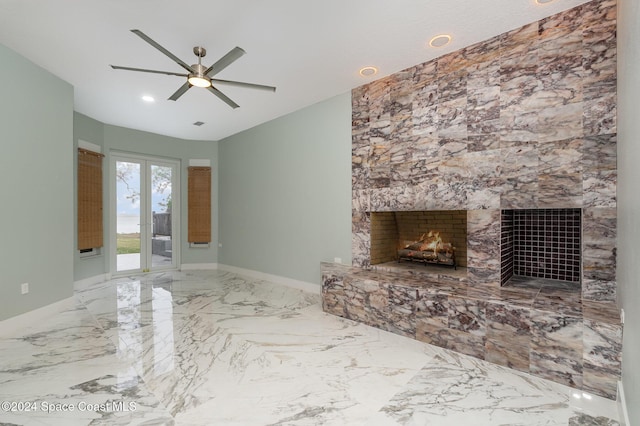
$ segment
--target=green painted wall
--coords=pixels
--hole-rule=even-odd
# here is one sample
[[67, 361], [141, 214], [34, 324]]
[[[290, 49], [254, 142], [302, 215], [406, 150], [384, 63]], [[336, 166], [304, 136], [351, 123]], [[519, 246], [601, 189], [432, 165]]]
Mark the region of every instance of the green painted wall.
[[[74, 117], [74, 134], [75, 142], [80, 139], [102, 146], [105, 156], [104, 165], [105, 247], [101, 256], [93, 259], [80, 259], [75, 249], [75, 281], [109, 272], [110, 264], [109, 227], [109, 182], [113, 177], [109, 169], [110, 155], [113, 151], [145, 155], [164, 158], [181, 160], [181, 208], [182, 212], [181, 231], [181, 264], [208, 264], [217, 263], [217, 243], [218, 213], [217, 209], [218, 151], [218, 143], [213, 141], [199, 141], [185, 140], [101, 123], [77, 112]], [[190, 249], [187, 243], [187, 175], [188, 159], [210, 159], [212, 167], [213, 190], [212, 199], [212, 225], [214, 241], [208, 249]]]
[[618, 166], [618, 269], [617, 273], [620, 304], [625, 312], [625, 321], [623, 339], [623, 383], [631, 425], [640, 425], [640, 367], [637, 362], [640, 356], [640, 308], [640, 248], [638, 244], [640, 240], [640, 194], [637, 189], [640, 178], [640, 126], [637, 103], [640, 98], [640, 31], [640, 2], [633, 0], [619, 0], [618, 5]]
[[219, 263], [286, 277], [307, 282], [320, 283], [320, 262], [340, 257], [344, 263], [351, 263], [351, 96], [347, 93], [258, 126], [220, 141], [219, 152], [221, 162], [219, 179], [220, 241]]
[[[72, 153], [73, 149], [73, 87], [0, 44], [0, 146], [2, 150], [0, 157], [0, 198], [2, 205], [0, 211], [0, 321], [70, 297], [73, 291], [73, 171]], [[20, 292], [20, 283], [29, 282], [30, 292], [24, 296]], [[19, 84], [16, 79], [19, 74], [29, 84]]]

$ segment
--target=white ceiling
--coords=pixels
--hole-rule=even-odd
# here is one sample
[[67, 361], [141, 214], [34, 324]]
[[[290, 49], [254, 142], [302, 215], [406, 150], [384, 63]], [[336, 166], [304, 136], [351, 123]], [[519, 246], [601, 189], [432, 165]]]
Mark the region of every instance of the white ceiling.
[[[557, 0], [541, 6], [530, 0], [223, 0], [0, 0], [0, 42], [74, 86], [75, 110], [105, 123], [187, 139], [217, 140], [304, 107], [343, 93], [370, 81], [586, 2], [582, 0]], [[188, 64], [197, 63], [192, 48], [200, 44], [208, 50], [202, 64], [209, 66], [237, 45], [248, 52], [215, 77], [275, 86], [275, 93], [221, 85], [217, 87], [241, 106], [234, 110], [206, 90], [192, 88], [176, 102], [167, 100], [185, 81], [182, 77], [112, 70], [110, 64], [183, 73], [182, 68], [134, 34], [129, 29], [139, 29]], [[450, 33], [454, 39], [450, 45], [437, 49], [426, 47], [430, 38], [441, 33]], [[380, 70], [376, 76], [364, 78], [357, 73], [360, 68], [371, 64]], [[152, 95], [157, 101], [151, 104], [140, 100], [143, 95]], [[196, 121], [206, 122], [202, 127], [193, 126]]]

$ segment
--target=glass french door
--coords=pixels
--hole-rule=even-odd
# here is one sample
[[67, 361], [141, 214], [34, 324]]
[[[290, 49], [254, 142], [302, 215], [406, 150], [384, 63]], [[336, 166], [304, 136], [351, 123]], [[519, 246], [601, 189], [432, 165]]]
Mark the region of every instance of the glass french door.
[[111, 239], [112, 255], [111, 269], [114, 273], [137, 272], [148, 272], [154, 270], [177, 268], [179, 260], [179, 183], [179, 162], [169, 160], [121, 154], [111, 154], [112, 183], [112, 226]]

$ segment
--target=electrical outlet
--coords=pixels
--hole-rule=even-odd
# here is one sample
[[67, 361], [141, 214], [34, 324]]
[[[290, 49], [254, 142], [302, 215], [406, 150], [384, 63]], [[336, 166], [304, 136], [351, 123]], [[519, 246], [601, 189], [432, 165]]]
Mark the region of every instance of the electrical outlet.
[[24, 294], [22, 295], [29, 293], [29, 283], [22, 283], [21, 286], [21, 294]]

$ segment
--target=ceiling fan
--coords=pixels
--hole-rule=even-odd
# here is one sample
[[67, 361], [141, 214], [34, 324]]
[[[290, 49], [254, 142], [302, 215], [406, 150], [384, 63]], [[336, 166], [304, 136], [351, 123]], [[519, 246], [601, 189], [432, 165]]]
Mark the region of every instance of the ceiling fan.
[[199, 46], [193, 47], [193, 52], [198, 58], [198, 63], [193, 65], [189, 65], [177, 57], [138, 29], [132, 29], [131, 31], [174, 61], [189, 73], [180, 73], [111, 65], [113, 69], [143, 72], [186, 77], [187, 81], [168, 99], [175, 101], [193, 86], [205, 88], [234, 109], [240, 106], [215, 87], [214, 88], [213, 83], [225, 84], [235, 86], [270, 91], [275, 92], [275, 87], [229, 80], [224, 80], [212, 78], [247, 52], [239, 47], [234, 48], [207, 69], [202, 64], [202, 59], [206, 54], [206, 49]]

